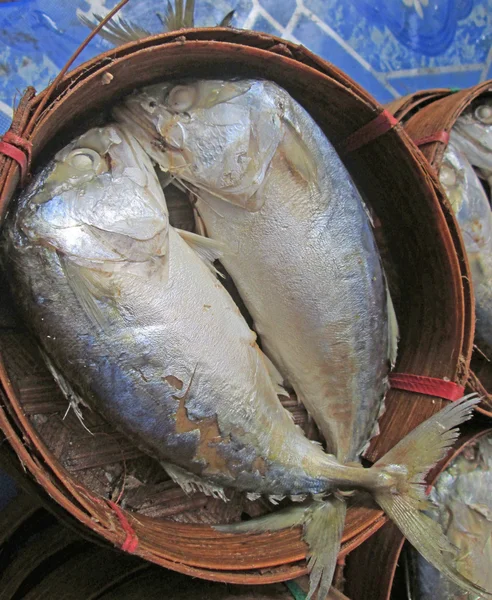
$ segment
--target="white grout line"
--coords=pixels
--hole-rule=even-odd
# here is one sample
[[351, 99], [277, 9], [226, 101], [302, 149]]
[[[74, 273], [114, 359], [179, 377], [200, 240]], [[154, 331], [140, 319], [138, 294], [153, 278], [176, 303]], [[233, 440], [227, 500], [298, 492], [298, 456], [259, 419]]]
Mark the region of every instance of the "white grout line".
[[441, 66], [416, 68], [404, 70], [392, 71], [386, 73], [387, 79], [394, 79], [412, 76], [425, 75], [429, 74], [454, 73], [477, 71], [477, 70], [482, 71], [483, 67], [483, 63], [476, 63], [478, 64]]
[[372, 71], [372, 73], [378, 81], [394, 98], [398, 98], [402, 95], [387, 79], [385, 74], [376, 72], [377, 71]]
[[245, 20], [241, 27], [245, 29], [252, 29], [254, 23], [258, 15], [260, 7], [258, 3], [258, 0], [253, 0], [253, 7], [248, 16]]
[[258, 10], [258, 15], [261, 16], [280, 32], [280, 35], [282, 35], [284, 29], [282, 25], [262, 7], [260, 6]]
[[302, 12], [340, 45], [348, 53], [360, 63], [367, 70], [372, 72], [373, 70], [370, 64], [355, 51], [339, 34], [330, 27], [308, 8], [302, 6]]
[[[302, 0], [298, 0], [299, 7], [301, 8], [303, 14], [313, 21], [321, 29], [334, 40], [365, 69], [374, 76], [377, 81], [391, 94], [396, 98], [400, 97], [402, 95], [386, 80], [386, 74], [378, 72], [361, 56], [335, 31], [323, 21], [314, 13], [302, 4]], [[330, 57], [323, 57], [328, 61]]]
[[2, 101], [0, 99], [0, 111], [8, 117], [8, 118], [12, 119], [13, 117], [13, 109], [8, 105]]
[[296, 26], [302, 13], [302, 7], [299, 1], [297, 0], [296, 4], [296, 8], [285, 28], [283, 33], [285, 38], [293, 41], [296, 39], [292, 32]]

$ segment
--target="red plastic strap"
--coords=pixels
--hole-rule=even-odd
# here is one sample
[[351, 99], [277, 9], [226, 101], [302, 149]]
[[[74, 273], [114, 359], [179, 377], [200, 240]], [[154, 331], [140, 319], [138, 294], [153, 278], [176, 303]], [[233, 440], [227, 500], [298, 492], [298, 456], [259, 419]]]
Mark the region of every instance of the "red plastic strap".
[[440, 142], [446, 145], [449, 144], [450, 134], [444, 130], [441, 130], [431, 135], [415, 140], [414, 143], [419, 147], [431, 143], [436, 142]]
[[121, 508], [115, 503], [111, 501], [105, 500], [112, 509], [118, 518], [122, 527], [126, 534], [126, 538], [121, 547], [122, 550], [130, 553], [134, 553], [139, 545], [139, 541], [137, 536]]
[[348, 136], [348, 137], [342, 145], [341, 152], [344, 153], [348, 153], [358, 149], [377, 138], [393, 128], [399, 122], [388, 110], [383, 110], [377, 117], [355, 132]]
[[13, 159], [19, 164], [21, 172], [21, 180], [24, 181], [28, 171], [28, 159], [25, 153], [21, 150], [15, 146], [3, 141], [0, 141], [0, 154], [3, 154]]
[[17, 135], [10, 131], [7, 131], [3, 136], [3, 141], [14, 145], [24, 150], [27, 155], [30, 161], [32, 150], [32, 143], [25, 139]]
[[401, 373], [391, 373], [389, 377], [390, 386], [394, 389], [398, 389], [417, 393], [441, 398], [452, 401], [455, 401], [463, 397], [465, 389], [464, 387], [451, 381], [425, 376]]
[[10, 157], [18, 163], [21, 171], [21, 181], [24, 182], [29, 171], [31, 161], [32, 143], [17, 135], [9, 131], [4, 134], [0, 143], [0, 153]]

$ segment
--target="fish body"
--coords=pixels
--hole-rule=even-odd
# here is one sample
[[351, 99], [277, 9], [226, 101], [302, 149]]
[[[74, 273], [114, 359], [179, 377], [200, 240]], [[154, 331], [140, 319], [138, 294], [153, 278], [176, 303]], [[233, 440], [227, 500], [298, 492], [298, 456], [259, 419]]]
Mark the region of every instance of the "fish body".
[[280, 87], [269, 81], [201, 81], [153, 86], [130, 98], [113, 113], [141, 140], [149, 154], [165, 170], [198, 193], [195, 206], [209, 236], [225, 248], [221, 260], [236, 285], [254, 321], [264, 351], [273, 362], [288, 386], [292, 387], [322, 431], [329, 451], [341, 461], [355, 461], [372, 435], [386, 389], [391, 356], [395, 350], [396, 326], [390, 333], [386, 283], [365, 207], [338, 155], [309, 114]]
[[450, 138], [454, 144], [466, 157], [470, 163], [478, 172], [482, 178], [487, 180], [489, 185], [489, 201], [491, 201], [490, 194], [490, 190], [492, 190], [492, 99], [481, 97], [472, 103], [457, 120], [450, 134]]
[[476, 305], [476, 343], [484, 354], [492, 359], [492, 214], [487, 196], [473, 168], [459, 148], [452, 139], [445, 152], [440, 173], [440, 179], [455, 213], [462, 233], [472, 274]]
[[[465, 576], [487, 589], [492, 589], [492, 438], [490, 434], [483, 437], [473, 446], [466, 449], [439, 477], [430, 495], [433, 507], [428, 514], [442, 525], [450, 542], [458, 549], [457, 568]], [[461, 589], [444, 577], [419, 556], [414, 556], [413, 564], [414, 574], [412, 600], [479, 600], [480, 596], [475, 594], [464, 594]]]
[[[22, 198], [10, 231], [9, 253], [15, 292], [29, 314], [46, 355], [78, 394], [95, 407], [148, 452], [216, 485], [275, 496], [322, 493], [333, 485], [321, 473], [325, 467], [345, 471], [317, 445], [307, 439], [280, 403], [255, 337], [230, 297], [206, 264], [169, 224], [164, 196], [150, 162], [136, 142], [115, 126], [91, 131], [57, 155], [54, 167], [48, 168]], [[80, 173], [72, 164], [95, 161]]]
[[52, 372], [69, 398], [81, 398], [99, 410], [142, 449], [163, 462], [170, 475], [187, 491], [197, 488], [225, 499], [224, 486], [275, 499], [287, 495], [296, 501], [311, 495], [312, 502], [269, 516], [254, 528], [272, 530], [302, 525], [310, 556], [311, 596], [319, 585], [321, 595], [328, 593], [336, 563], [345, 517], [345, 502], [336, 495], [336, 490], [366, 488], [425, 557], [458, 583], [475, 591], [475, 585], [460, 575], [442, 551], [449, 549], [438, 527], [421, 513], [423, 477], [456, 438], [458, 425], [470, 417], [476, 399], [453, 403], [416, 429], [370, 469], [343, 465], [305, 437], [280, 403], [266, 363], [247, 324], [207, 263], [214, 255], [209, 241], [189, 233], [181, 234], [170, 226], [164, 196], [150, 161], [136, 141], [122, 127], [111, 126], [90, 130], [56, 155], [55, 160], [42, 171], [12, 209], [3, 236], [12, 291], [37, 336]]

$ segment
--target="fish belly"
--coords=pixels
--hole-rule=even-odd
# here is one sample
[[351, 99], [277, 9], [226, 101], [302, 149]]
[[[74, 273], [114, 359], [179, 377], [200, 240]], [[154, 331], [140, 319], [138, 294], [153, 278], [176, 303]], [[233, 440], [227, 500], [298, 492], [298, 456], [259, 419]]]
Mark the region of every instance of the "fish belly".
[[320, 446], [309, 441], [279, 402], [255, 339], [231, 298], [205, 265], [172, 228], [169, 235], [169, 283], [164, 286], [131, 276], [118, 278], [117, 309], [113, 300], [99, 299], [99, 306], [108, 319], [105, 330], [97, 330], [82, 310], [67, 280], [59, 256], [48, 250], [34, 246], [10, 255], [16, 290], [44, 351], [77, 393], [150, 455], [177, 465], [216, 485], [279, 496], [323, 492], [330, 484], [320, 474], [320, 465], [328, 461]]

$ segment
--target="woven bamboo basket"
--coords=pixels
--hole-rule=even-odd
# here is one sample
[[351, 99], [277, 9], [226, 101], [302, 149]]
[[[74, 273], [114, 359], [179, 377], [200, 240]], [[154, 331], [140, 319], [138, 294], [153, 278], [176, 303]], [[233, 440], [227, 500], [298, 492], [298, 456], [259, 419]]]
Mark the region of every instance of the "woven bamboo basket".
[[[449, 133], [460, 116], [473, 102], [480, 97], [492, 94], [492, 81], [487, 81], [471, 88], [459, 91], [446, 90], [440, 89], [420, 92], [395, 101], [386, 107], [399, 120], [403, 122], [406, 131], [419, 147], [435, 172], [439, 173], [447, 144], [445, 134], [442, 139], [431, 141], [435, 136], [441, 132]], [[480, 394], [484, 399], [481, 406], [482, 412], [492, 418], [492, 363], [476, 349], [472, 359], [469, 384], [470, 389]], [[443, 203], [448, 202], [444, 198]]]
[[[309, 585], [306, 577], [286, 585], [280, 583], [261, 586], [233, 586], [191, 578], [159, 567], [141, 559], [91, 542], [70, 529], [41, 504], [37, 496], [20, 489], [17, 495], [0, 513], [0, 551], [2, 558], [0, 569], [0, 600], [35, 600], [60, 598], [67, 600], [158, 600], [165, 598], [176, 600], [189, 600], [199, 595], [206, 600], [291, 600], [302, 593]], [[327, 600], [348, 600], [342, 593], [332, 589]], [[19, 486], [23, 486], [26, 480], [19, 478]], [[0, 464], [4, 467], [4, 457], [0, 455]]]
[[[106, 119], [108, 106], [138, 86], [170, 78], [239, 76], [270, 79], [282, 86], [308, 110], [334, 144], [375, 217], [402, 333], [396, 371], [465, 383], [472, 347], [473, 301], [469, 287], [467, 265], [454, 218], [440, 197], [435, 178], [401, 126], [394, 123], [380, 105], [342, 72], [304, 48], [269, 35], [226, 28], [182, 30], [141, 40], [102, 54], [60, 78], [55, 88], [36, 95], [28, 90], [15, 112], [10, 139], [20, 136], [32, 143], [32, 169], [49, 160], [55, 151], [80, 132]], [[166, 478], [151, 459], [144, 456], [95, 413], [85, 413], [86, 424], [95, 435], [89, 435], [71, 414], [62, 419], [67, 405], [40, 358], [34, 340], [16, 316], [2, 284], [0, 328], [0, 380], [3, 388], [0, 412], [0, 427], [29, 475], [73, 518], [106, 540], [159, 565], [205, 579], [244, 584], [263, 584], [291, 579], [306, 573], [306, 548], [299, 529], [254, 535], [221, 534], [210, 527], [210, 523], [252, 517], [271, 509], [264, 502], [248, 503], [241, 496], [226, 505], [197, 494], [188, 498]], [[392, 388], [386, 398], [386, 411], [381, 420], [381, 434], [374, 439], [367, 456], [371, 461], [382, 455], [415, 426], [444, 406], [446, 400]], [[340, 559], [385, 523], [384, 514], [362, 495], [349, 508]], [[15, 161], [0, 155], [0, 211], [4, 216], [19, 189], [20, 169]], [[295, 416], [302, 425], [305, 413], [295, 407]], [[293, 398], [287, 408], [298, 406]]]
[[[345, 568], [345, 592], [350, 596], [351, 600], [390, 600], [390, 597], [400, 597], [397, 590], [393, 589], [396, 582], [395, 575], [397, 571], [398, 562], [404, 545], [405, 539], [393, 523], [387, 522], [382, 528], [350, 554], [347, 560]], [[429, 474], [427, 481], [431, 484], [435, 482], [442, 471], [446, 469], [453, 460], [481, 437], [492, 433], [492, 429], [484, 423], [480, 424], [475, 423], [467, 427], [464, 433], [447, 455], [445, 459]]]

